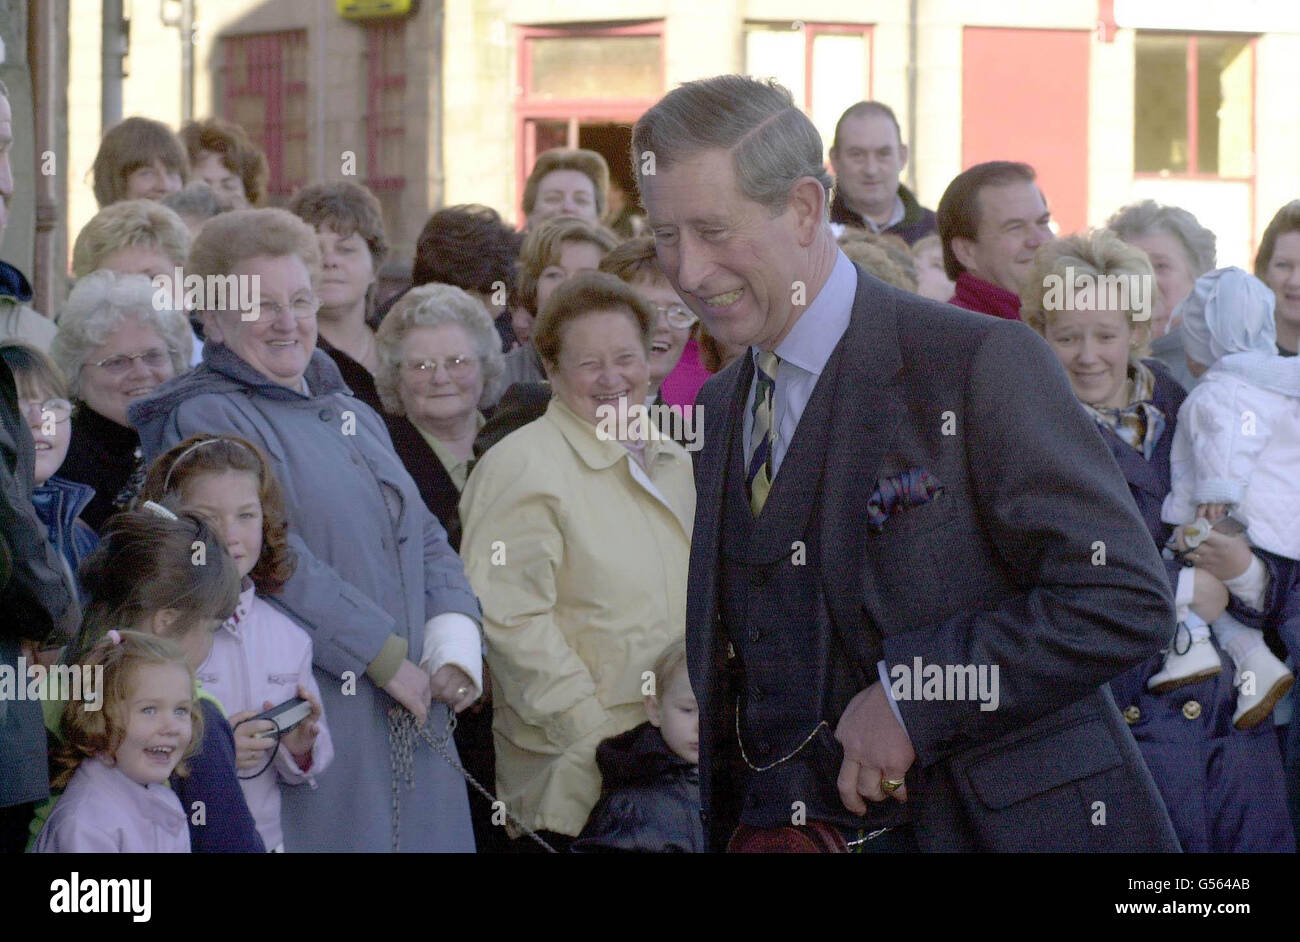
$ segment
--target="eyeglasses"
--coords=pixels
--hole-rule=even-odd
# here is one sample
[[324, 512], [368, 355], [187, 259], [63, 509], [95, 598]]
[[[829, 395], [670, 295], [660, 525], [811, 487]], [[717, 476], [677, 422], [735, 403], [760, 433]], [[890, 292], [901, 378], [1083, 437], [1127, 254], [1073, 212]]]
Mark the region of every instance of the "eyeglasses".
[[659, 316], [665, 317], [670, 327], [677, 329], [684, 329], [690, 327], [696, 323], [698, 319], [696, 314], [680, 304], [668, 305], [670, 306], [653, 305], [654, 309]]
[[43, 401], [31, 399], [18, 401], [21, 414], [30, 421], [34, 419], [43, 422], [49, 417], [53, 418], [55, 422], [63, 422], [68, 420], [73, 410], [73, 406], [68, 400], [60, 398], [51, 398]]
[[110, 357], [92, 364], [113, 375], [124, 375], [132, 369], [135, 361], [139, 360], [150, 370], [160, 370], [169, 364], [172, 352], [169, 348], [165, 349], [153, 348], [142, 353], [127, 355], [123, 354]]
[[420, 375], [436, 375], [437, 367], [441, 364], [450, 376], [457, 379], [467, 377], [478, 364], [478, 358], [456, 356], [444, 360], [428, 359], [417, 361], [407, 361], [402, 365], [406, 370]]
[[257, 299], [250, 309], [241, 313], [241, 319], [247, 321], [260, 320], [262, 313], [266, 313], [272, 321], [278, 320], [281, 314], [287, 310], [291, 312], [295, 320], [303, 320], [314, 316], [318, 311], [322, 303], [317, 296], [300, 296], [293, 299], [287, 308], [277, 302]]

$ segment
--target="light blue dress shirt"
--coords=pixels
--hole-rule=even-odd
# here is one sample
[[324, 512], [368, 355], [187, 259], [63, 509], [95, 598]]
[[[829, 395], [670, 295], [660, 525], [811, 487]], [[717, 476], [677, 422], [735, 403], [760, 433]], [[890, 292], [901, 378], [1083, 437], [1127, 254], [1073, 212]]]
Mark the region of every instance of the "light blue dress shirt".
[[[774, 438], [772, 451], [773, 481], [779, 472], [780, 466], [816, 384], [849, 324], [857, 286], [857, 274], [854, 265], [843, 252], [838, 250], [838, 257], [827, 281], [774, 352], [780, 359], [774, 393]], [[752, 441], [753, 415], [757, 378], [756, 372], [747, 399], [744, 415], [744, 440], [747, 466], [756, 444]], [[758, 347], [750, 347], [750, 355], [757, 364]]]

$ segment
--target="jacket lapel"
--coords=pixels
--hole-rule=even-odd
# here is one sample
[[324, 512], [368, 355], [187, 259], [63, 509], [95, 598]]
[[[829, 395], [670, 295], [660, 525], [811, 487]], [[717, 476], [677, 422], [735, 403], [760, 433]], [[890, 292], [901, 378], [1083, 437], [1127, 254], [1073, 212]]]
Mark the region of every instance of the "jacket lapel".
[[840, 345], [841, 364], [829, 422], [834, 434], [827, 452], [821, 491], [821, 575], [834, 626], [849, 651], [863, 669], [872, 667], [861, 662], [866, 650], [861, 630], [863, 626], [862, 572], [866, 542], [863, 537], [869, 499], [897, 427], [908, 411], [903, 392], [895, 383], [902, 366], [897, 329], [897, 312], [892, 294], [860, 272], [850, 325]]

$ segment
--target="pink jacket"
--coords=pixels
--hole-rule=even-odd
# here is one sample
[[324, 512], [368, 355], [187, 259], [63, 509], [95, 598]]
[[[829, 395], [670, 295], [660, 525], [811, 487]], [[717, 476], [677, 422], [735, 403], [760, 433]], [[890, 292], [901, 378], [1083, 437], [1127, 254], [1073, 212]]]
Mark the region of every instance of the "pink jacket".
[[[304, 629], [256, 594], [251, 582], [246, 581], [235, 614], [217, 630], [210, 654], [197, 673], [204, 689], [218, 699], [228, 716], [248, 710], [262, 712], [264, 700], [276, 705], [295, 696], [299, 683], [319, 699], [320, 693], [312, 672], [312, 642]], [[302, 770], [283, 745], [269, 767], [255, 778], [239, 780], [250, 810], [268, 851], [285, 843], [280, 821], [280, 786], [308, 783], [314, 789], [316, 777], [332, 762], [334, 752], [329, 731], [323, 715], [309, 773]]]
[[165, 784], [142, 786], [117, 769], [97, 758], [89, 758], [82, 761], [39, 834], [34, 849], [38, 853], [189, 853], [191, 849], [186, 815], [178, 797]]

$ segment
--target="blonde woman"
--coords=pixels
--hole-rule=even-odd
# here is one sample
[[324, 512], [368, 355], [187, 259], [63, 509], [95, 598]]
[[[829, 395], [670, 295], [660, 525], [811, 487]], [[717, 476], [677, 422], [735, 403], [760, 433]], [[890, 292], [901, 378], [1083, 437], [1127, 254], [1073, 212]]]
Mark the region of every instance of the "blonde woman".
[[[1067, 278], [1078, 288], [1091, 279], [1095, 290], [1101, 278], [1126, 279], [1153, 297], [1155, 276], [1145, 253], [1105, 229], [1051, 241], [1038, 249], [1021, 296], [1023, 320], [1043, 336], [1062, 363], [1074, 391], [1114, 455], [1155, 544], [1163, 548], [1173, 529], [1161, 521], [1162, 502], [1170, 489], [1170, 456], [1184, 391], [1159, 362], [1146, 358], [1150, 308], [1095, 306], [1093, 310], [1063, 310], [1062, 294]], [[1166, 667], [1161, 654], [1113, 679], [1109, 685], [1161, 793], [1184, 852], [1287, 851], [1294, 849], [1277, 738], [1272, 729], [1237, 730], [1233, 722], [1238, 696], [1227, 671], [1175, 688], [1149, 689]], [[1211, 645], [1205, 623], [1222, 617], [1228, 600], [1214, 575], [1166, 559], [1167, 574], [1178, 601], [1179, 635], [1185, 640], [1202, 634]], [[1212, 533], [1206, 545], [1221, 552], [1244, 540]]]

